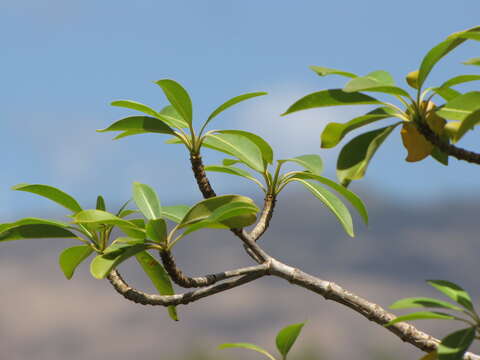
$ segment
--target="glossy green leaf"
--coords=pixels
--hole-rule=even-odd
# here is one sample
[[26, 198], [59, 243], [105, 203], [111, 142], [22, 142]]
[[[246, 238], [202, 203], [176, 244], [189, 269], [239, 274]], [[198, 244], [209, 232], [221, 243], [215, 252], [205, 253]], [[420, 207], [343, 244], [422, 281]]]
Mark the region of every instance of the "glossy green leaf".
[[222, 130], [220, 131], [215, 131], [216, 134], [231, 134], [236, 135], [243, 136], [247, 138], [257, 145], [261, 152], [263, 160], [270, 165], [273, 161], [273, 150], [269, 144], [264, 139], [257, 135], [246, 131], [238, 130]]
[[454, 283], [448, 281], [442, 280], [428, 280], [427, 283], [456, 302], [465, 308], [474, 312], [474, 308], [469, 294], [462, 288], [458, 285]]
[[460, 125], [455, 135], [454, 140], [455, 142], [459, 140], [464, 136], [466, 132], [473, 129], [480, 121], [480, 109], [474, 111], [461, 121]]
[[384, 71], [376, 71], [362, 77], [358, 77], [354, 78], [347, 83], [343, 89], [346, 93], [351, 93], [363, 91], [379, 92], [384, 93], [404, 96], [408, 97], [409, 94], [404, 90], [396, 86], [391, 76], [388, 72]]
[[440, 96], [446, 101], [448, 102], [461, 95], [461, 93], [453, 89], [449, 88], [446, 88], [438, 87], [436, 88], [432, 88], [432, 92], [433, 91]]
[[443, 83], [440, 87], [445, 87], [449, 88], [453, 86], [468, 82], [480, 80], [480, 75], [459, 75], [461, 76], [456, 76], [450, 79]]
[[237, 96], [230, 99], [218, 107], [211, 113], [206, 122], [204, 126], [205, 126], [214, 118], [222, 112], [227, 109], [239, 103], [248, 99], [264, 95], [268, 95], [267, 94], [266, 92], [252, 92], [254, 93], [249, 93]]
[[85, 210], [76, 214], [73, 218], [75, 223], [86, 224], [104, 224], [116, 226], [118, 227], [128, 235], [137, 238], [145, 238], [145, 232], [141, 229], [136, 226], [133, 222], [125, 220], [112, 214], [111, 213], [99, 210]]
[[253, 176], [247, 171], [243, 169], [236, 167], [232, 166], [210, 165], [209, 166], [205, 166], [205, 171], [208, 172], [218, 172], [243, 177], [255, 182], [256, 183], [261, 185], [261, 183]]
[[264, 162], [260, 148], [249, 138], [240, 134], [216, 133], [208, 133], [204, 139], [202, 145], [235, 157], [242, 161], [246, 165], [259, 172], [263, 172], [265, 168]]
[[419, 308], [420, 307], [441, 308], [454, 310], [461, 311], [462, 309], [448, 302], [432, 298], [424, 297], [413, 297], [411, 298], [407, 298], [399, 300], [388, 306], [392, 309]]
[[[253, 200], [247, 197], [239, 195], [223, 195], [204, 200], [192, 206], [186, 214], [179, 225], [179, 228], [183, 228], [187, 226], [206, 219], [210, 217], [215, 210], [221, 207], [230, 203], [242, 202], [248, 204], [254, 204]], [[228, 221], [224, 224], [228, 226]]]
[[314, 174], [302, 172], [294, 175], [293, 178], [314, 180], [326, 185], [333, 189], [340, 194], [357, 210], [359, 214], [362, 218], [366, 225], [368, 223], [368, 213], [366, 208], [363, 202], [358, 195], [349, 190], [345, 187], [327, 178]]
[[396, 112], [387, 107], [380, 107], [373, 110], [364, 115], [355, 118], [344, 124], [332, 122], [328, 124], [324, 129], [321, 136], [321, 148], [331, 148], [337, 145], [349, 132], [377, 121], [392, 117]]
[[284, 359], [285, 359], [288, 353], [298, 337], [305, 323], [299, 323], [297, 324], [293, 324], [286, 327], [279, 331], [276, 337], [276, 345], [278, 350]]
[[227, 158], [223, 159], [222, 164], [226, 166], [229, 166], [234, 165], [240, 163], [240, 161], [236, 159], [232, 159]]
[[147, 222], [146, 229], [146, 233], [149, 239], [162, 244], [166, 242], [167, 234], [167, 226], [165, 220], [160, 218], [161, 219], [156, 219], [150, 220]]
[[165, 94], [170, 103], [186, 122], [190, 125], [192, 124], [192, 103], [187, 91], [177, 82], [173, 80], [167, 79], [156, 81], [156, 84], [160, 86]]
[[464, 31], [457, 33], [451, 35], [444, 41], [440, 43], [430, 50], [423, 59], [419, 71], [418, 79], [417, 81], [420, 88], [421, 88], [427, 77], [437, 62], [440, 60], [450, 52], [467, 40], [459, 37], [459, 35], [466, 32], [475, 31], [480, 29], [480, 27], [475, 27]]
[[345, 181], [361, 179], [364, 175], [366, 171], [370, 161], [383, 142], [390, 134], [401, 122], [362, 134], [356, 137], [349, 142], [342, 148], [337, 161], [337, 176], [341, 183]]
[[96, 204], [96, 208], [97, 210], [101, 210], [106, 211], [106, 207], [104, 198], [100, 195], [97, 197]]
[[475, 338], [476, 332], [474, 327], [468, 327], [470, 328], [463, 329], [450, 334], [443, 338], [437, 349], [438, 357], [439, 360], [461, 360], [463, 356], [468, 349], [471, 345]]
[[172, 105], [168, 105], [163, 108], [162, 109], [158, 114], [157, 117], [161, 119], [163, 121], [168, 125], [172, 127], [180, 129], [189, 127], [188, 123], [184, 120], [180, 114]]
[[158, 133], [169, 134], [173, 135], [174, 133], [173, 129], [171, 128], [162, 121], [156, 118], [144, 116], [135, 116], [122, 119], [114, 123], [105, 129], [97, 130], [97, 132], [120, 131], [126, 132], [121, 134], [115, 138], [118, 139], [124, 137], [138, 134], [149, 133]]
[[447, 119], [460, 121], [464, 119], [468, 116], [473, 112], [480, 109], [480, 91], [473, 91], [461, 95], [448, 102], [441, 108], [435, 112], [441, 117]]
[[189, 206], [183, 205], [177, 205], [173, 206], [163, 206], [162, 209], [162, 217], [170, 220], [176, 223], [180, 223], [190, 208]]
[[133, 197], [134, 201], [139, 209], [146, 218], [150, 220], [157, 219], [162, 217], [162, 210], [158, 196], [155, 190], [146, 184], [142, 184], [138, 182], [134, 182], [132, 192], [133, 190]]
[[401, 316], [398, 317], [384, 325], [385, 326], [389, 326], [400, 322], [416, 320], [433, 319], [449, 320], [453, 320], [456, 318], [455, 317], [449, 314], [439, 312], [421, 311], [422, 312], [417, 312]]
[[[471, 30], [473, 31], [463, 33], [459, 35], [460, 38], [469, 39], [473, 40], [480, 41], [480, 31]], [[480, 28], [478, 27], [475, 29], [477, 30]]]
[[116, 243], [107, 248], [104, 254], [96, 256], [93, 260], [90, 265], [90, 271], [93, 277], [100, 279], [104, 278], [113, 270], [119, 265], [130, 257], [134, 256], [140, 252], [146, 250], [147, 245], [138, 243], [132, 244], [120, 244]]
[[157, 116], [157, 112], [148, 106], [138, 102], [130, 100], [119, 100], [111, 102], [111, 105], [114, 106], [126, 108], [139, 111], [148, 115], [155, 117]]
[[59, 259], [59, 263], [62, 270], [67, 279], [71, 279], [73, 277], [75, 270], [79, 264], [85, 260], [94, 250], [88, 245], [81, 245], [67, 248], [60, 253]]
[[292, 181], [296, 181], [301, 183], [303, 185], [316, 197], [325, 204], [330, 211], [336, 216], [345, 230], [349, 236], [354, 237], [353, 223], [351, 215], [348, 209], [339, 198], [329, 191], [323, 187], [316, 183], [302, 179], [298, 178], [292, 178]]
[[358, 76], [352, 73], [340, 70], [329, 68], [317, 66], [310, 66], [311, 71], [312, 70], [320, 76], [335, 75], [346, 76], [344, 77], [354, 78]]
[[69, 224], [59, 221], [53, 220], [49, 220], [37, 218], [24, 218], [15, 222], [0, 224], [0, 233], [2, 233], [10, 229], [24, 225], [49, 225], [58, 227], [62, 228], [66, 228], [70, 225]]
[[293, 162], [303, 167], [307, 170], [314, 174], [319, 175], [323, 172], [323, 162], [320, 156], [315, 154], [306, 154], [308, 155], [303, 155], [296, 157], [282, 160], [278, 160], [279, 163], [289, 162]]
[[379, 104], [382, 102], [370, 96], [360, 93], [348, 93], [340, 89], [329, 89], [310, 94], [302, 98], [289, 107], [285, 113], [282, 116], [295, 112], [308, 109], [325, 107], [345, 105]]
[[218, 347], [219, 349], [234, 348], [242, 348], [251, 350], [255, 351], [264, 355], [269, 359], [272, 360], [276, 360], [268, 351], [254, 344], [248, 343], [226, 343], [224, 344], [223, 344]]
[[47, 198], [68, 209], [75, 213], [82, 210], [81, 206], [80, 206], [75, 199], [66, 193], [54, 187], [46, 185], [38, 184], [19, 184], [12, 187], [13, 190], [30, 192], [41, 196]]
[[[146, 251], [142, 251], [135, 255], [136, 259], [146, 274], [150, 279], [160, 295], [174, 295], [174, 290], [170, 279], [168, 274], [160, 263]], [[169, 306], [167, 307], [169, 315], [173, 320], [178, 321], [177, 311], [175, 306]]]
[[480, 66], [480, 57], [475, 57], [477, 58], [472, 58], [464, 62], [463, 63], [463, 64], [468, 65], [473, 65]]
[[0, 234], [0, 242], [4, 241], [8, 241], [28, 239], [57, 238], [70, 238], [74, 239], [79, 237], [67, 229], [56, 225], [46, 224], [37, 223], [39, 224], [34, 224], [22, 225], [7, 229]]

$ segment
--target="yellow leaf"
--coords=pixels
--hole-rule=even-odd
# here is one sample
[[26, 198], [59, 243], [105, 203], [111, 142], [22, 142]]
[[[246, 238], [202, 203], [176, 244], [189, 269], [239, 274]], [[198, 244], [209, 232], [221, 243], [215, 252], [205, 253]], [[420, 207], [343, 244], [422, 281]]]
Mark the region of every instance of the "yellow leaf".
[[416, 126], [412, 123], [407, 122], [403, 124], [401, 132], [402, 141], [404, 146], [408, 152], [407, 158], [405, 160], [409, 162], [414, 162], [422, 160], [431, 154], [434, 147], [431, 143], [427, 141], [423, 135], [417, 130]]
[[433, 351], [424, 356], [420, 359], [418, 360], [436, 360], [437, 358], [437, 351]]
[[426, 118], [426, 121], [429, 126], [437, 135], [441, 135], [445, 126], [446, 122], [446, 120], [437, 115], [433, 110], [435, 109], [436, 105], [431, 101], [429, 101], [427, 105], [426, 110], [429, 111], [429, 112]]
[[457, 135], [458, 130], [461, 124], [461, 122], [459, 121], [452, 121], [450, 122], [449, 122], [445, 125], [444, 130], [445, 132], [452, 141], [452, 142], [456, 143], [455, 139]]

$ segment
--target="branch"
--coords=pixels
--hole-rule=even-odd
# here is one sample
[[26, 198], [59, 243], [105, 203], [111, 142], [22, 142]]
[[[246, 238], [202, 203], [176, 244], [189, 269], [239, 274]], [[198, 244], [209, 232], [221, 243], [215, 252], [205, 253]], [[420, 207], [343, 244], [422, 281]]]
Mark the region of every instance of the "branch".
[[276, 203], [276, 196], [273, 194], [267, 194], [264, 200], [264, 204], [262, 212], [260, 217], [257, 223], [254, 228], [250, 233], [250, 237], [256, 241], [260, 238], [267, 229], [270, 223], [270, 221], [273, 215], [273, 211]]
[[416, 124], [419, 131], [427, 140], [437, 147], [443, 152], [458, 159], [477, 164], [480, 164], [480, 154], [466, 150], [464, 149], [448, 143], [444, 141], [436, 134], [432, 131], [426, 122], [417, 122]]
[[125, 282], [117, 270], [113, 270], [107, 277], [110, 282], [117, 292], [127, 299], [136, 303], [144, 305], [155, 305], [168, 306], [172, 305], [176, 306], [181, 304], [185, 305], [203, 298], [237, 287], [255, 280], [266, 275], [266, 269], [261, 269], [259, 270], [252, 270], [246, 275], [237, 279], [214, 285], [190, 292], [172, 295], [165, 295], [149, 294], [131, 287]]

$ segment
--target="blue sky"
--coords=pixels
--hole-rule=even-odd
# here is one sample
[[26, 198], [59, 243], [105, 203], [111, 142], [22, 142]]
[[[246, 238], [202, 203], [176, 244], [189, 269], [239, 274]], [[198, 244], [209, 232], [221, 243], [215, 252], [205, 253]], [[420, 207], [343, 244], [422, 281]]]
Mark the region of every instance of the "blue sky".
[[[189, 89], [194, 105], [194, 115], [198, 124], [219, 104], [231, 97], [251, 91], [266, 91], [270, 94], [242, 104], [215, 120], [213, 127], [245, 129], [259, 134], [272, 143], [279, 157], [316, 153], [324, 156], [328, 175], [333, 177], [338, 150], [321, 150], [318, 143], [321, 130], [328, 121], [345, 121], [369, 108], [349, 108], [316, 110], [280, 117], [289, 105], [306, 94], [326, 88], [343, 86], [344, 80], [337, 77], [319, 78], [308, 69], [308, 65], [322, 65], [364, 74], [377, 69], [389, 70], [401, 85], [406, 73], [417, 68], [424, 53], [450, 33], [477, 25], [480, 6], [479, 0], [450, 2], [428, 1], [353, 1], [345, 2], [305, 1], [133, 1], [41, 1], [25, 0], [21, 1], [0, 1], [0, 20], [2, 93], [0, 97], [0, 141], [3, 169], [0, 181], [0, 215], [7, 220], [21, 214], [38, 215], [38, 211], [55, 211], [56, 207], [29, 194], [12, 192], [9, 187], [21, 182], [50, 184], [59, 187], [77, 197], [85, 207], [93, 206], [96, 195], [100, 193], [116, 205], [129, 197], [132, 180], [154, 185], [165, 204], [199, 199], [189, 167], [186, 151], [178, 146], [163, 144], [165, 136], [144, 135], [113, 142], [111, 134], [99, 134], [94, 131], [132, 113], [108, 105], [114, 99], [133, 99], [159, 108], [167, 102], [153, 80], [173, 78]], [[358, 183], [389, 194], [396, 201], [428, 201], [442, 194], [468, 196], [478, 180], [478, 169], [474, 166], [453, 161], [448, 169], [429, 159], [413, 165], [404, 161], [406, 155], [397, 132], [374, 159], [365, 179]], [[459, 62], [479, 55], [479, 43], [471, 43], [442, 61], [432, 73], [432, 85], [467, 69]], [[246, 183], [224, 176], [211, 177], [222, 193], [240, 192], [252, 195], [258, 193]], [[461, 145], [475, 149], [475, 133], [467, 136]], [[208, 151], [204, 156], [207, 163], [217, 163], [221, 157]], [[478, 68], [469, 68], [470, 73], [478, 72]]]

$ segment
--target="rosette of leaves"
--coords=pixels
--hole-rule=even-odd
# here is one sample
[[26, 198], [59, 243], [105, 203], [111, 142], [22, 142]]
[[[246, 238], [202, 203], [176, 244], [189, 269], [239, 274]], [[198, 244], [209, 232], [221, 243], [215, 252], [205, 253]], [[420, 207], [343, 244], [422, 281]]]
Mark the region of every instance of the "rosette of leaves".
[[[281, 356], [281, 360], [286, 360], [287, 356], [298, 337], [305, 323], [299, 323], [286, 326], [277, 333], [276, 340], [276, 345], [277, 349]], [[263, 348], [257, 345], [250, 343], [226, 343], [219, 346], [219, 349], [234, 348], [239, 348], [248, 349], [254, 351], [263, 355], [270, 360], [277, 360], [273, 355]]]
[[[435, 319], [459, 321], [469, 325], [467, 327], [449, 334], [443, 338], [437, 350], [425, 356], [420, 360], [431, 360], [435, 359], [444, 360], [461, 360], [463, 356], [474, 340], [480, 336], [480, 318], [473, 304], [471, 297], [465, 290], [455, 283], [443, 280], [428, 280], [427, 283], [457, 304], [442, 300], [428, 297], [417, 297], [401, 299], [390, 305], [390, 309], [429, 308], [439, 309], [442, 311], [420, 311], [400, 316], [384, 325], [389, 326], [399, 322], [426, 319]], [[460, 315], [451, 315], [452, 312]]]
[[[339, 75], [349, 79], [343, 88], [327, 89], [307, 95], [291, 105], [283, 115], [314, 108], [348, 105], [376, 105], [376, 108], [345, 123], [328, 123], [321, 135], [321, 148], [331, 148], [337, 146], [350, 132], [380, 121], [387, 121], [389, 125], [362, 133], [349, 141], [342, 148], [337, 161], [337, 175], [341, 183], [348, 185], [351, 181], [363, 178], [371, 159], [388, 136], [400, 125], [402, 142], [408, 152], [406, 160], [410, 162], [419, 161], [430, 155], [444, 165], [448, 165], [448, 156], [426, 140], [417, 128], [417, 123], [426, 123], [434, 133], [446, 142], [457, 142], [480, 121], [480, 90], [462, 93], [455, 89], [455, 86], [480, 79], [480, 74], [464, 74], [450, 78], [438, 86], [424, 88], [425, 82], [437, 62], [467, 40], [480, 41], [480, 27], [477, 26], [451, 35], [431, 49], [424, 57], [418, 70], [408, 74], [406, 80], [415, 91], [412, 95], [408, 89], [397, 86], [391, 75], [383, 70], [375, 71], [363, 76], [335, 69], [317, 66], [310, 68], [320, 76]], [[394, 102], [385, 101], [373, 96], [377, 94], [393, 97]], [[478, 57], [464, 62], [469, 65], [478, 65]], [[433, 100], [437, 96], [443, 103], [435, 104]]]

